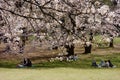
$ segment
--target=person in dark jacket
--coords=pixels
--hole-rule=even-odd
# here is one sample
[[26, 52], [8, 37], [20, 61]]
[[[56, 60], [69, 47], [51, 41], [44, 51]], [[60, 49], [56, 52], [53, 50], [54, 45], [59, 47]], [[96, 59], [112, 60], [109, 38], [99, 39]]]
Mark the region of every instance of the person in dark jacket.
[[111, 61], [109, 60], [108, 59], [109, 67], [113, 67], [113, 65]]
[[32, 63], [30, 59], [28, 58], [24, 58], [24, 59], [21, 63], [16, 66], [20, 68], [27, 67], [32, 67]]
[[26, 60], [26, 64], [25, 62], [24, 66], [29, 67], [33, 66], [32, 65], [31, 61], [28, 57]]
[[92, 66], [94, 67], [98, 67], [98, 66], [95, 60], [92, 61]]

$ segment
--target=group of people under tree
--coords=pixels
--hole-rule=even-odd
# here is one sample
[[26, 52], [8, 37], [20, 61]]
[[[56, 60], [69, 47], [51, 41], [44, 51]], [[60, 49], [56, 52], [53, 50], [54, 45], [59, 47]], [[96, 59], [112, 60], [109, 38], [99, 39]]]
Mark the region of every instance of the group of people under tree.
[[17, 65], [18, 68], [31, 67], [32, 67], [32, 63], [30, 59], [28, 58], [24, 58], [23, 61], [19, 62], [21, 63]]
[[92, 66], [95, 67], [100, 67], [98, 68], [104, 67], [109, 68], [109, 67], [113, 68], [116, 67], [115, 64], [114, 66], [110, 60], [104, 60], [106, 61], [102, 60], [101, 61], [98, 65], [94, 59], [92, 62]]

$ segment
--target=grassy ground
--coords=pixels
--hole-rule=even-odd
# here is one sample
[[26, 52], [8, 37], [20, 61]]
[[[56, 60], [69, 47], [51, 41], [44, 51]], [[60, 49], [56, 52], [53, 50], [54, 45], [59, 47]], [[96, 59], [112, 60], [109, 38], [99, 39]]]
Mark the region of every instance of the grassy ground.
[[[60, 61], [56, 60], [52, 62], [48, 61], [50, 60], [40, 61], [36, 60], [32, 60], [33, 64], [32, 70], [33, 69], [40, 69], [38, 68], [42, 69], [57, 68], [70, 68], [85, 69], [94, 69], [94, 67], [91, 67], [91, 63], [94, 58], [97, 62], [97, 64], [99, 64], [101, 60], [106, 60], [110, 59], [111, 60], [113, 64], [117, 66], [116, 68], [120, 69], [120, 53], [115, 53], [117, 54], [113, 53], [115, 54], [103, 54], [105, 55], [101, 54], [103, 55], [93, 54], [84, 55], [82, 54], [78, 56], [78, 60], [76, 61], [69, 61], [71, 62], [65, 61]], [[16, 66], [20, 61], [19, 59], [18, 61], [12, 60], [8, 60], [10, 61], [5, 60], [1, 60], [0, 63], [0, 67], [3, 68], [7, 68], [12, 69], [16, 68]]]
[[7, 69], [1, 68], [0, 71], [0, 78], [1, 78], [0, 80], [119, 80], [120, 76], [119, 77], [120, 71], [119, 69], [83, 69], [67, 68], [60, 68], [44, 69]]

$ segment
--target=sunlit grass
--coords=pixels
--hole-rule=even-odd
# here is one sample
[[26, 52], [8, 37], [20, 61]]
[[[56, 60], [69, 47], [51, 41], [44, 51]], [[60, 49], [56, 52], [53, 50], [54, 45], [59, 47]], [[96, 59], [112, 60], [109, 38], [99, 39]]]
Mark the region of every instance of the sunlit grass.
[[120, 76], [119, 77], [120, 71], [119, 69], [83, 69], [67, 68], [60, 68], [44, 69], [7, 69], [1, 68], [0, 70], [0, 74], [1, 80], [119, 80]]

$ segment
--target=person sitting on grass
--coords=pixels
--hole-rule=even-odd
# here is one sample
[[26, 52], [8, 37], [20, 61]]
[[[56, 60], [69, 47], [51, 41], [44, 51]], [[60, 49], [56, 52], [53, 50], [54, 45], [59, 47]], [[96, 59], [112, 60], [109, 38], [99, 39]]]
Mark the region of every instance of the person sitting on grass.
[[104, 60], [106, 61], [101, 60], [100, 65], [99, 63], [98, 67], [105, 67], [110, 68], [108, 67], [114, 68], [117, 66], [114, 66], [110, 60]]
[[94, 67], [98, 67], [98, 66], [95, 60], [92, 61], [92, 66]]
[[109, 67], [114, 68], [117, 66], [113, 65], [111, 61], [109, 60], [108, 59]]
[[99, 67], [105, 67], [105, 63], [102, 59], [99, 65]]
[[73, 57], [73, 59], [75, 62], [78, 58], [77, 54], [76, 53]]
[[105, 67], [109, 68], [107, 67], [109, 67], [109, 63], [106, 59], [105, 62]]
[[32, 63], [30, 59], [28, 58], [24, 58], [24, 59], [21, 63], [16, 66], [20, 68], [27, 67], [31, 67], [32, 65]]

